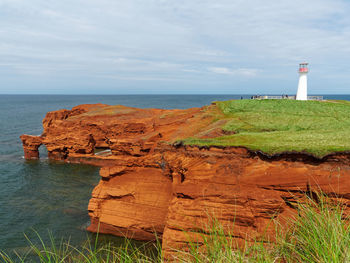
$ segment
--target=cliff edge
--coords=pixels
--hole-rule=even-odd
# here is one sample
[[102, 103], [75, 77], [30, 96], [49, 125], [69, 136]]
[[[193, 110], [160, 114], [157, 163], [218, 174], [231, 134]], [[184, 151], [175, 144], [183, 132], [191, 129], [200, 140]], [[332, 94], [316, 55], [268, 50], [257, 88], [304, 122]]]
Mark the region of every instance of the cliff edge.
[[[175, 249], [186, 249], [189, 239], [201, 241], [202, 233], [210, 234], [210, 222], [213, 214], [240, 245], [248, 241], [273, 239], [275, 229], [270, 219], [276, 219], [283, 225], [288, 217], [296, 213], [296, 203], [304, 200], [306, 193], [312, 197], [320, 189], [332, 199], [343, 202], [348, 208], [350, 196], [350, 155], [345, 151], [348, 147], [347, 126], [350, 122], [342, 123], [350, 112], [350, 104], [332, 102], [321, 104], [290, 102], [267, 102], [233, 101], [214, 103], [208, 106], [183, 110], [140, 109], [128, 107], [98, 104], [77, 106], [70, 110], [61, 110], [48, 113], [43, 121], [43, 132], [41, 136], [21, 135], [26, 160], [39, 158], [39, 146], [46, 145], [50, 159], [93, 164], [101, 167], [100, 173], [101, 179], [93, 191], [88, 209], [91, 220], [89, 231], [125, 236], [141, 240], [153, 240], [156, 234], [161, 239], [165, 258], [171, 258]], [[326, 139], [327, 133], [333, 140]], [[299, 111], [304, 104], [304, 112]], [[328, 116], [321, 117], [326, 111]]]

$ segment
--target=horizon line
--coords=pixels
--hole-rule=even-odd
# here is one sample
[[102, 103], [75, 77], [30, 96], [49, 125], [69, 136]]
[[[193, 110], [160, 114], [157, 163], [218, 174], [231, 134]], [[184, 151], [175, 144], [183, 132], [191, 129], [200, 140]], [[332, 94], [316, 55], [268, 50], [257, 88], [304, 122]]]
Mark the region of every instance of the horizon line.
[[[20, 95], [25, 95], [32, 96], [39, 95], [66, 96], [81, 96], [79, 95], [88, 96], [112, 96], [110, 95], [117, 96], [126, 96], [141, 95], [145, 96], [164, 95], [227, 95], [244, 96], [261, 95], [259, 96], [268, 95], [291, 95], [287, 93], [279, 93], [281, 94], [273, 93], [154, 93], [150, 94], [142, 93], [122, 93], [118, 94], [112, 93], [94, 94], [84, 93], [74, 93], [70, 94], [62, 93], [52, 93], [54, 94], [46, 93], [0, 93], [0, 97], [2, 95], [9, 95], [13, 96]], [[350, 95], [350, 93], [312, 93], [307, 95], [309, 96], [322, 95]]]

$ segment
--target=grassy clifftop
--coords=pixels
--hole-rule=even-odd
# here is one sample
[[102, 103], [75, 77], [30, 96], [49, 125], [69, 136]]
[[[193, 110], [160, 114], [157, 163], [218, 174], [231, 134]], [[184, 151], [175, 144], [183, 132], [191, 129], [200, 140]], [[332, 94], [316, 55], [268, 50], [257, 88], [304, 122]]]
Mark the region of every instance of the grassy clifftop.
[[232, 134], [209, 139], [191, 138], [184, 140], [185, 144], [193, 145], [208, 146], [214, 145], [219, 146], [244, 146], [252, 150], [260, 150], [269, 154], [274, 154], [287, 151], [307, 152], [319, 157], [323, 156], [330, 153], [350, 150], [350, 102], [346, 101], [306, 101], [284, 100], [234, 100], [230, 101], [216, 102], [216, 110], [213, 112], [215, 121], [226, 122], [221, 127], [224, 132]]

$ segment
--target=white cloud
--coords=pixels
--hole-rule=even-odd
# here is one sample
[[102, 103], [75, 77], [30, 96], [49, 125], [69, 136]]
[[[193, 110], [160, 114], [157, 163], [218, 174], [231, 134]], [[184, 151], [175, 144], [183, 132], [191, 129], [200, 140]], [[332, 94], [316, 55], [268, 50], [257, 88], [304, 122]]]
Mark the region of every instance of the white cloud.
[[[110, 79], [112, 86], [119, 86], [119, 79], [130, 80], [130, 86], [136, 86], [141, 84], [132, 80], [154, 80], [153, 85], [157, 88], [157, 80], [162, 81], [158, 87], [160, 92], [164, 91], [164, 81], [187, 80], [189, 84], [204, 85], [218, 89], [217, 83], [224, 87], [232, 85], [233, 81], [254, 92], [256, 81], [267, 89], [278, 89], [282, 84], [281, 79], [285, 80], [284, 86], [294, 88], [297, 63], [302, 60], [308, 60], [312, 69], [309, 76], [320, 89], [326, 89], [324, 78], [337, 75], [337, 82], [333, 84], [335, 90], [344, 90], [348, 83], [350, 52], [350, 3], [345, 0], [274, 1], [244, 0], [180, 0], [176, 1], [156, 0], [143, 1], [139, 0], [75, 0], [47, 1], [0, 0], [1, 18], [0, 41], [0, 60], [3, 65], [7, 65], [6, 75], [12, 74], [12, 78], [2, 78], [0, 82], [0, 93], [6, 93], [6, 87], [12, 85], [11, 79], [20, 79], [24, 75], [33, 77], [22, 83], [30, 89], [35, 87], [38, 75], [49, 80], [53, 77], [68, 82], [74, 77], [75, 81], [72, 85], [81, 86], [79, 79], [90, 80], [91, 85], [101, 86], [96, 80], [104, 76], [118, 76]], [[0, 67], [0, 74], [4, 75], [5, 67]], [[266, 90], [272, 94], [275, 90]]]
[[239, 76], [250, 77], [254, 77], [257, 75], [258, 71], [257, 69], [239, 68], [237, 69], [232, 69], [224, 67], [210, 67], [209, 66], [208, 71], [219, 74], [230, 75]]
[[194, 73], [201, 73], [201, 71], [194, 69], [182, 69], [183, 72]]

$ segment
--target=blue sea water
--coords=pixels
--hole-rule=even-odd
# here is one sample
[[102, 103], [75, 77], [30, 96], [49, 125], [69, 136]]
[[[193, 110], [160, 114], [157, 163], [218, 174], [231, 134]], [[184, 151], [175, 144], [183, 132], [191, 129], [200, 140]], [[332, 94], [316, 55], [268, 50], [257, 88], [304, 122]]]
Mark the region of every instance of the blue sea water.
[[[178, 108], [182, 109], [207, 105], [213, 101], [246, 98], [251, 95], [0, 95], [0, 245], [0, 249], [9, 252], [15, 250], [20, 252], [27, 250], [28, 242], [24, 237], [24, 233], [31, 239], [35, 237], [34, 229], [44, 240], [48, 240], [48, 230], [57, 238], [69, 239], [73, 245], [78, 245], [85, 241], [89, 234], [84, 230], [89, 222], [87, 207], [92, 190], [99, 180], [98, 168], [91, 166], [49, 161], [46, 157], [36, 161], [24, 161], [23, 152], [19, 135], [24, 134], [40, 135], [42, 131], [42, 120], [47, 112], [64, 108], [69, 109], [76, 105], [88, 103], [103, 103], [113, 105], [119, 104], [143, 108]], [[350, 100], [350, 95], [323, 95], [327, 99]], [[43, 148], [41, 156], [46, 156]]]

